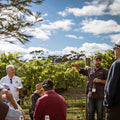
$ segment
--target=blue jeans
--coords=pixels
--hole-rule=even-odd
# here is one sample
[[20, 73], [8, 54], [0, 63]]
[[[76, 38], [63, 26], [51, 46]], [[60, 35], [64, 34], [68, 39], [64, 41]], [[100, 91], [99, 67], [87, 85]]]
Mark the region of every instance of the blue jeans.
[[97, 120], [103, 120], [103, 98], [93, 98], [87, 97], [88, 113], [88, 120], [95, 120], [95, 110], [97, 113]]

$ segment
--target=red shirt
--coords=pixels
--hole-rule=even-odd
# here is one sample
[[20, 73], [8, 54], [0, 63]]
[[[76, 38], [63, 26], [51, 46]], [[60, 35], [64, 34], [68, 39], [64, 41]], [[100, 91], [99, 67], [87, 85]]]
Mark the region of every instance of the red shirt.
[[34, 113], [34, 120], [45, 120], [45, 115], [49, 115], [50, 120], [66, 120], [66, 103], [63, 97], [55, 92], [54, 91], [50, 91], [48, 92], [43, 96], [38, 99], [36, 105]]

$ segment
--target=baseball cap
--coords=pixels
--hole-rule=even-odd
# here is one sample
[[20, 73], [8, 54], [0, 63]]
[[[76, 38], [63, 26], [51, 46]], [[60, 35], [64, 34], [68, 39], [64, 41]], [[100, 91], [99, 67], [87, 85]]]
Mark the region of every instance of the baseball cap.
[[42, 84], [43, 88], [46, 87], [53, 87], [54, 85], [54, 84], [51, 79], [45, 79]]
[[101, 61], [102, 59], [103, 58], [99, 55], [96, 55], [94, 58], [94, 60], [100, 59]]

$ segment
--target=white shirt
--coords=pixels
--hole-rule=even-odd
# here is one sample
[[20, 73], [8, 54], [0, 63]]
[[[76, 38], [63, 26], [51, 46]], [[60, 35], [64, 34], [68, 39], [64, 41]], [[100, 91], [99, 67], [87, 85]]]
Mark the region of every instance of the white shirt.
[[19, 120], [19, 119], [22, 114], [20, 110], [12, 108], [13, 107], [9, 107], [9, 108], [6, 118], [5, 116], [5, 120]]
[[15, 76], [13, 76], [12, 80], [12, 84], [10, 83], [10, 79], [8, 75], [6, 76], [2, 78], [1, 77], [0, 83], [4, 83], [8, 85], [9, 86], [14, 98], [15, 98], [17, 102], [19, 99], [19, 91], [16, 90], [16, 87], [18, 87], [22, 88], [23, 86], [19, 77]]

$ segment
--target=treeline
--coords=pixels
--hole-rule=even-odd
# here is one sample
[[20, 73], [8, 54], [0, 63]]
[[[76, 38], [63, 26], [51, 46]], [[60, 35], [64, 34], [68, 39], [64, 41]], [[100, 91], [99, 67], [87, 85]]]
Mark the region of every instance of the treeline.
[[[82, 58], [82, 57], [75, 61], [71, 60], [69, 60], [63, 63], [63, 62], [57, 63], [51, 59], [50, 58], [42, 59], [43, 60], [36, 59], [29, 61], [24, 61], [21, 59], [21, 55], [20, 53], [14, 54], [10, 53], [9, 52], [7, 56], [5, 53], [1, 53], [3, 54], [0, 54], [0, 79], [4, 76], [6, 75], [6, 65], [11, 64], [12, 64], [16, 67], [15, 68], [16, 75], [20, 77], [22, 81], [24, 88], [24, 90], [25, 94], [29, 96], [35, 89], [35, 85], [40, 82], [41, 82], [45, 79], [51, 79], [54, 81], [56, 89], [56, 91], [61, 92], [78, 87], [85, 89], [86, 85], [86, 77], [82, 75], [79, 75], [79, 74], [75, 68], [71, 68], [71, 63], [74, 62], [78, 64], [82, 67], [88, 67], [85, 63], [85, 59]], [[97, 53], [100, 54], [102, 56], [103, 60], [102, 66], [108, 69], [109, 69], [111, 65], [115, 59], [114, 54], [113, 56], [113, 51], [109, 50], [105, 53]], [[90, 57], [91, 61], [90, 64], [93, 65], [92, 60], [93, 60], [93, 56]]]

